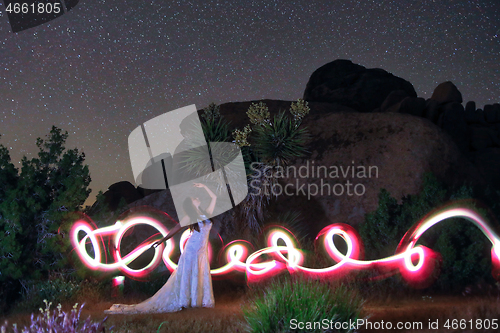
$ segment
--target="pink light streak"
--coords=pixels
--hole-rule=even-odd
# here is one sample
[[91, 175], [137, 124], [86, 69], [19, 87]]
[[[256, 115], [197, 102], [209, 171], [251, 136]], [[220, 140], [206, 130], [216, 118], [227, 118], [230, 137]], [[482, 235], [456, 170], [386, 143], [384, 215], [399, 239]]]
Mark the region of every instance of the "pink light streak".
[[[342, 223], [330, 225], [321, 230], [316, 239], [335, 263], [329, 267], [321, 268], [310, 268], [303, 266], [304, 256], [291, 232], [283, 227], [274, 227], [268, 232], [267, 239], [268, 247], [254, 251], [250, 243], [240, 240], [229, 243], [221, 250], [219, 256], [226, 262], [223, 266], [210, 270], [213, 278], [222, 278], [236, 272], [245, 272], [249, 284], [261, 281], [279, 273], [286, 269], [292, 274], [302, 274], [327, 279], [339, 279], [350, 273], [369, 270], [373, 272], [375, 277], [384, 278], [399, 272], [407, 283], [417, 288], [425, 287], [433, 282], [434, 272], [441, 260], [440, 254], [422, 245], [416, 245], [419, 239], [429, 228], [446, 219], [456, 217], [464, 218], [475, 224], [485, 235], [492, 244], [492, 254], [493, 274], [495, 278], [500, 279], [500, 239], [490, 224], [475, 211], [465, 208], [447, 208], [416, 223], [405, 235], [398, 246], [393, 256], [376, 260], [363, 260], [364, 249], [359, 235], [353, 227]], [[125, 256], [121, 256], [120, 245], [124, 235], [130, 228], [140, 224], [146, 224], [156, 229], [163, 237], [169, 232], [164, 225], [153, 218], [135, 217], [126, 221], [119, 221], [108, 227], [95, 229], [87, 222], [83, 220], [77, 221], [72, 228], [71, 237], [73, 245], [80, 258], [89, 269], [104, 271], [118, 271], [132, 278], [143, 278], [157, 267], [162, 259], [167, 268], [172, 271], [178, 267], [171, 259], [174, 248], [173, 239], [155, 249], [154, 257], [144, 268], [132, 269], [128, 265], [151, 247], [157, 238], [150, 237]], [[103, 237], [112, 237], [114, 263], [102, 263], [104, 244]], [[334, 235], [342, 238], [347, 248], [346, 253], [342, 253], [334, 244]], [[181, 236], [179, 251], [183, 252], [185, 243], [190, 236], [187, 229]], [[87, 252], [86, 244], [91, 244], [94, 256]], [[212, 256], [211, 246], [208, 255]]]

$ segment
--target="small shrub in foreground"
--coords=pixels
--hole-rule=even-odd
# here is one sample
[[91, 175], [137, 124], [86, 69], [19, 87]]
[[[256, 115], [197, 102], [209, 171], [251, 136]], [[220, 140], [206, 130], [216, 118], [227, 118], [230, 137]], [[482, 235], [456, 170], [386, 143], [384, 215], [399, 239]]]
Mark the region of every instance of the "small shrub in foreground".
[[56, 303], [64, 302], [73, 298], [80, 292], [80, 284], [74, 281], [68, 280], [69, 279], [58, 278], [58, 279], [39, 281], [27, 282], [22, 296], [22, 300], [17, 304], [17, 308], [27, 310], [36, 310], [44, 300], [49, 299]]
[[[360, 317], [363, 301], [357, 293], [340, 284], [335, 286], [315, 280], [301, 279], [292, 280], [285, 278], [280, 278], [270, 283], [260, 295], [255, 296], [251, 302], [243, 311], [250, 332], [326, 332], [330, 331], [351, 332], [347, 330], [334, 330], [330, 323], [355, 321]], [[328, 327], [305, 327], [301, 330], [294, 326], [300, 322], [312, 322], [327, 323]]]
[[[60, 303], [55, 311], [50, 312], [51, 301], [49, 304], [45, 299], [44, 301], [46, 306], [45, 310], [40, 309], [41, 314], [35, 318], [33, 313], [31, 319], [31, 323], [29, 327], [25, 327], [21, 330], [18, 329], [16, 324], [13, 324], [9, 332], [18, 333], [40, 333], [53, 332], [76, 333], [92, 333], [105, 332], [104, 323], [107, 318], [105, 318], [101, 323], [95, 323], [91, 321], [90, 316], [82, 323], [80, 321], [81, 312], [84, 305], [82, 305], [78, 311], [77, 306], [79, 304], [75, 304], [72, 310], [68, 313], [62, 311]], [[0, 328], [1, 333], [7, 333], [8, 323], [6, 322]]]

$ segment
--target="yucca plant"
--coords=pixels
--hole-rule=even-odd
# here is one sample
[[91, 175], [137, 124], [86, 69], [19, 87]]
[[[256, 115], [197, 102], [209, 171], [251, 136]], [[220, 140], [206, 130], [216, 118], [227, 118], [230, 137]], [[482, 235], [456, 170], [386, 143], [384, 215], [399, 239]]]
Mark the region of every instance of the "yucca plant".
[[265, 163], [271, 166], [286, 166], [295, 158], [303, 156], [307, 151], [305, 147], [305, 143], [307, 139], [307, 130], [298, 127], [295, 121], [286, 117], [284, 112], [280, 112], [277, 116], [275, 116], [273, 121], [268, 123], [264, 122], [259, 126], [254, 129], [254, 151], [261, 159]]
[[265, 192], [265, 188], [272, 188], [279, 181], [272, 171], [274, 167], [288, 165], [296, 158], [303, 157], [306, 152], [306, 142], [308, 138], [307, 130], [300, 127], [303, 117], [309, 113], [309, 108], [304, 100], [300, 99], [290, 105], [290, 117], [281, 112], [271, 120], [270, 113], [265, 103], [261, 102], [251, 104], [247, 112], [250, 123], [241, 130], [237, 129], [233, 131], [234, 142], [241, 147], [246, 164], [247, 178], [249, 182], [249, 193], [245, 200], [238, 206], [237, 215], [246, 222], [249, 228], [254, 232], [259, 232], [265, 209], [273, 195]]
[[205, 136], [206, 142], [228, 142], [231, 137], [231, 133], [229, 129], [230, 123], [221, 116], [219, 112], [219, 106], [213, 103], [204, 109], [201, 118], [201, 123], [203, 131]]

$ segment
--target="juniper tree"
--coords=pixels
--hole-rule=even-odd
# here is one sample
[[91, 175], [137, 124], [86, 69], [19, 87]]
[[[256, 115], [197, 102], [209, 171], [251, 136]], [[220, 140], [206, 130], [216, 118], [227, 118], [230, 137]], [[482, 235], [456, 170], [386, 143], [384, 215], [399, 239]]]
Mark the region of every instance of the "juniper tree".
[[0, 299], [6, 299], [8, 294], [12, 295], [13, 290], [18, 289], [22, 281], [37, 279], [48, 276], [49, 273], [59, 270], [67, 264], [66, 252], [69, 246], [69, 237], [67, 233], [71, 219], [70, 212], [79, 211], [91, 191], [88, 187], [91, 181], [88, 166], [84, 165], [85, 155], [77, 149], [66, 149], [65, 145], [68, 134], [54, 125], [46, 139], [38, 138], [36, 144], [39, 150], [37, 157], [30, 159], [22, 157], [20, 170], [13, 165], [7, 148], [0, 144], [0, 209], [0, 286]]

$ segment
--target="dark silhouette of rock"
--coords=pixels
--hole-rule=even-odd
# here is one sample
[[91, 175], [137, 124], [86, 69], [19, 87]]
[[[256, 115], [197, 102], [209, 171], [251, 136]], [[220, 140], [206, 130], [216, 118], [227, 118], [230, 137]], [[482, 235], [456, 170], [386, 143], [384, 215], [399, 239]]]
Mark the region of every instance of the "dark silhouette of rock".
[[[407, 92], [403, 90], [395, 90], [390, 93], [384, 101], [380, 107], [380, 112], [384, 112], [391, 108], [391, 107], [400, 103], [407, 97], [409, 97]], [[395, 112], [393, 111], [391, 110], [391, 112]]]
[[395, 112], [404, 113], [420, 117], [424, 116], [425, 109], [426, 107], [426, 103], [425, 99], [421, 98], [417, 98], [407, 97], [402, 101], [400, 102], [398, 107], [396, 108], [398, 109], [393, 111]]
[[500, 140], [498, 137], [497, 132], [492, 128], [485, 126], [470, 126], [470, 132], [471, 134], [470, 145], [473, 151], [481, 151], [487, 148], [494, 147], [500, 147]]
[[486, 124], [486, 120], [485, 120], [483, 111], [481, 109], [475, 110], [475, 103], [473, 102], [468, 102], [466, 106], [465, 111], [464, 117], [466, 122], [469, 124]]
[[499, 123], [500, 121], [500, 104], [496, 103], [492, 105], [485, 105], [484, 108], [484, 116], [487, 123]]
[[462, 104], [455, 102], [445, 104], [442, 108], [443, 110], [440, 120], [440, 125], [444, 131], [448, 133], [453, 140], [455, 142], [462, 153], [467, 154], [469, 148], [469, 144], [470, 140], [467, 123], [466, 123], [464, 115], [465, 111]]
[[467, 103], [465, 109], [466, 112], [471, 113], [475, 112], [476, 110], [476, 103], [474, 101], [470, 101], [468, 102]]
[[[424, 119], [403, 114], [388, 113], [354, 114], [336, 114], [317, 117], [310, 116], [304, 119], [304, 123], [310, 130], [312, 138], [309, 148], [312, 153], [308, 162], [315, 161], [315, 165], [332, 166], [378, 166], [378, 177], [362, 178], [349, 176], [335, 179], [320, 177], [312, 177], [304, 179], [288, 178], [287, 183], [297, 186], [315, 184], [320, 188], [322, 181], [334, 186], [338, 183], [346, 184], [348, 180], [353, 184], [362, 184], [367, 192], [361, 196], [344, 194], [339, 196], [323, 194], [310, 199], [319, 201], [324, 210], [324, 217], [321, 221], [319, 227], [335, 222], [360, 223], [364, 221], [364, 214], [354, 214], [355, 211], [371, 212], [376, 209], [378, 202], [378, 195], [380, 188], [385, 188], [398, 199], [405, 195], [418, 193], [421, 188], [424, 172], [432, 172], [440, 179], [449, 184], [461, 184], [466, 180], [476, 184], [481, 183], [477, 170], [459, 151], [455, 143], [436, 126]], [[295, 162], [296, 169], [306, 164], [308, 159]], [[338, 200], [340, 202], [338, 211], [333, 210]], [[299, 209], [296, 202], [294, 206], [285, 205]], [[308, 202], [304, 200], [302, 205], [307, 206]], [[304, 207], [307, 216], [311, 213]], [[281, 199], [286, 201], [287, 197]]]
[[500, 148], [495, 148], [494, 147], [490, 148], [484, 149], [476, 153], [475, 164], [481, 174], [488, 183], [492, 185], [496, 188], [500, 188], [500, 174], [499, 170], [500, 162]]
[[439, 107], [439, 103], [436, 101], [431, 99], [427, 99], [429, 100], [426, 100], [426, 104], [424, 112], [424, 117], [434, 123], [438, 123], [437, 122], [439, 118], [441, 110], [442, 111]]
[[411, 83], [388, 72], [382, 69], [367, 69], [348, 60], [336, 60], [321, 67], [313, 72], [307, 84], [304, 94], [304, 99], [308, 101], [336, 103], [350, 107], [361, 112], [370, 112], [380, 107], [391, 92], [395, 90], [403, 90], [411, 97], [417, 97], [416, 93]]
[[138, 185], [137, 190], [141, 196], [141, 197], [145, 197], [154, 193], [160, 192], [161, 190], [152, 189], [148, 189], [142, 188], [140, 185], [139, 187]]
[[443, 104], [451, 102], [456, 102], [461, 103], [463, 102], [462, 95], [458, 89], [451, 81], [447, 81], [440, 84], [436, 87], [430, 99], [437, 101], [439, 104]]
[[479, 116], [478, 116], [481, 121], [482, 119], [482, 123], [486, 123], [486, 121], [484, 115], [484, 111], [481, 109], [477, 109], [476, 112]]
[[387, 108], [385, 111], [386, 112], [405, 113], [421, 117], [424, 116], [426, 105], [426, 101], [422, 98], [415, 98], [406, 96], [399, 102]]
[[117, 209], [123, 197], [126, 204], [129, 204], [144, 197], [140, 193], [130, 182], [126, 181], [121, 181], [111, 185], [105, 193], [104, 191], [105, 202], [109, 209], [113, 211]]

